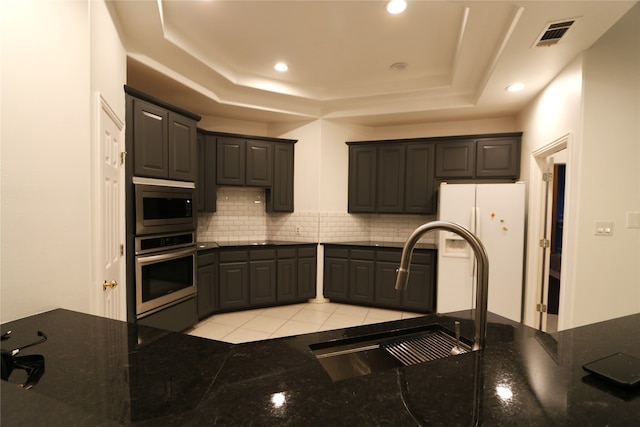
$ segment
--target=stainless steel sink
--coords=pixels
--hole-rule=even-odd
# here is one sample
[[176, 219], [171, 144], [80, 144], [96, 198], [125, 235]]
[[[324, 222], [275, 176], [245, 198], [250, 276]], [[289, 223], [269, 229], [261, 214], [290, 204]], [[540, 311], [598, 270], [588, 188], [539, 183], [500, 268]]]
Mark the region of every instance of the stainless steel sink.
[[452, 332], [439, 325], [431, 325], [425, 327], [399, 330], [314, 344], [310, 347], [320, 363], [334, 381], [365, 375], [378, 371], [427, 362], [468, 352], [471, 348], [467, 340], [461, 339], [458, 345]]

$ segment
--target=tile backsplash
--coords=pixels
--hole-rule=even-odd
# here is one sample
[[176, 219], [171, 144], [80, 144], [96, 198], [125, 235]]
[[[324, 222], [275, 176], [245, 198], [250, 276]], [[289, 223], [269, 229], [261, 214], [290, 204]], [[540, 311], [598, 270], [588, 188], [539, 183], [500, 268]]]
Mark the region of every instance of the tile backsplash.
[[[416, 227], [424, 223], [435, 219], [435, 216], [411, 215], [349, 214], [345, 212], [303, 212], [267, 214], [265, 210], [265, 189], [241, 187], [220, 187], [217, 194], [217, 211], [213, 213], [200, 213], [198, 219], [197, 241], [214, 241], [228, 243], [265, 240], [279, 240], [309, 242], [371, 241], [388, 242], [393, 241], [403, 242]], [[429, 233], [420, 240], [426, 243], [435, 243], [435, 233]]]

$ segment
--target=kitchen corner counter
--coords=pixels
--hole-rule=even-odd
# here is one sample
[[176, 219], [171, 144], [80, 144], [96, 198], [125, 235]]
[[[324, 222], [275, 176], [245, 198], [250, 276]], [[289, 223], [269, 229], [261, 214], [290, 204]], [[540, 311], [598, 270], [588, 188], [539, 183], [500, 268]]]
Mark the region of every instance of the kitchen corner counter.
[[293, 246], [316, 245], [318, 244], [315, 242], [301, 242], [293, 241], [271, 240], [245, 240], [241, 241], [225, 241], [221, 242], [215, 241], [205, 241], [197, 243], [197, 250], [205, 250], [221, 248], [238, 248], [243, 247], [258, 248], [256, 247]]
[[309, 348], [309, 344], [437, 323], [452, 330], [454, 320], [461, 320], [463, 337], [473, 336], [472, 311], [430, 316], [236, 345], [121, 322], [60, 309], [3, 324], [2, 331], [13, 330], [12, 338], [1, 343], [5, 351], [36, 341], [38, 329], [48, 334], [48, 341], [21, 351], [19, 355], [42, 354], [47, 368], [38, 383], [27, 391], [16, 386], [26, 378], [23, 371], [14, 371], [8, 381], [2, 381], [2, 425], [66, 425], [85, 426], [136, 425], [295, 425], [470, 425], [476, 407], [484, 425], [595, 425], [626, 426], [638, 423], [640, 389], [625, 390], [588, 376], [580, 367], [585, 363], [619, 351], [640, 356], [640, 342], [634, 338], [640, 328], [640, 314], [548, 335], [495, 316], [490, 316], [486, 350], [407, 367], [390, 369], [333, 383]]

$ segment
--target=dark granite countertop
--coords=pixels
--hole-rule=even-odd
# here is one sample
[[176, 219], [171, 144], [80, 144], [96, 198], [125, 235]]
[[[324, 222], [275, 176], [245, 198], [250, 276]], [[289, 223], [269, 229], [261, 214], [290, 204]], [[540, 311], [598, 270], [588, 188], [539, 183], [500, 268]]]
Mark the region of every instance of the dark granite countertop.
[[317, 245], [317, 243], [311, 242], [297, 242], [293, 241], [271, 240], [248, 240], [244, 241], [224, 242], [205, 241], [197, 243], [197, 250], [206, 250], [220, 248], [249, 247], [281, 246], [289, 246], [294, 245], [298, 246], [303, 245]]
[[[353, 246], [371, 247], [390, 248], [397, 248], [402, 249], [404, 245], [404, 241], [400, 242], [386, 241], [374, 241], [368, 240], [366, 241], [358, 241], [336, 242], [322, 242], [323, 245]], [[429, 243], [419, 243], [415, 245], [415, 249], [437, 249], [437, 245]]]
[[334, 425], [370, 426], [377, 425], [470, 425], [477, 408], [483, 426], [599, 425], [618, 426], [636, 425], [640, 416], [640, 391], [623, 389], [592, 377], [581, 370], [584, 363], [621, 351], [640, 357], [640, 314], [548, 335], [495, 316], [490, 316], [486, 350], [401, 368], [395, 368], [334, 382], [316, 360], [308, 345], [320, 342], [437, 323], [451, 329], [455, 319], [461, 320], [463, 337], [473, 336], [472, 312], [437, 315], [236, 345], [185, 335], [58, 309], [2, 325], [2, 332], [13, 330], [12, 339], [2, 342], [2, 349], [12, 349], [36, 340], [38, 329], [48, 334], [48, 341], [21, 351], [19, 355], [44, 355], [46, 369], [39, 382], [27, 390], [16, 386], [25, 380], [24, 371], [14, 371], [7, 381], [1, 381], [1, 425], [93, 426], [128, 425], [150, 426], [261, 425], [323, 426]]

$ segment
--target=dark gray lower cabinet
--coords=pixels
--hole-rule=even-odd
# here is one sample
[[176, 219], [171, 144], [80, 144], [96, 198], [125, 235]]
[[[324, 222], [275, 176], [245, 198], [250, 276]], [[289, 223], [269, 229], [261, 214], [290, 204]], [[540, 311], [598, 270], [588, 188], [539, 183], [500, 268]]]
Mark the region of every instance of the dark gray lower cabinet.
[[348, 249], [326, 247], [325, 251], [324, 266], [324, 283], [323, 281], [324, 296], [333, 300], [340, 301], [347, 301], [349, 294], [349, 266]]
[[198, 289], [197, 299], [198, 303], [198, 319], [202, 319], [211, 315], [218, 309], [217, 276], [216, 252], [209, 251], [198, 255], [197, 285]]
[[325, 245], [324, 296], [334, 301], [418, 312], [433, 312], [435, 308], [435, 269], [436, 251], [429, 249], [416, 249], [413, 254], [408, 287], [405, 291], [395, 291], [396, 271], [400, 262], [401, 250], [394, 248], [357, 247], [349, 248], [339, 245]]
[[221, 310], [243, 308], [247, 307], [249, 303], [249, 272], [248, 255], [247, 251], [222, 251], [219, 255], [219, 283], [220, 301], [219, 306]]
[[257, 306], [271, 304], [276, 302], [276, 253], [275, 249], [266, 249], [264, 250], [253, 250], [249, 251], [249, 304]]
[[349, 274], [350, 272], [349, 289], [349, 300], [361, 303], [372, 303], [374, 300], [374, 273], [375, 269], [374, 262], [375, 251], [352, 249], [350, 253]]
[[316, 296], [316, 280], [317, 244], [302, 244], [300, 245], [285, 245], [277, 247], [251, 248], [245, 250], [211, 249], [198, 254], [198, 313], [200, 320], [216, 312], [237, 310], [291, 303], [306, 300]]
[[303, 247], [297, 247], [297, 299], [301, 301], [316, 297], [317, 258], [317, 248], [314, 244], [313, 246]]

